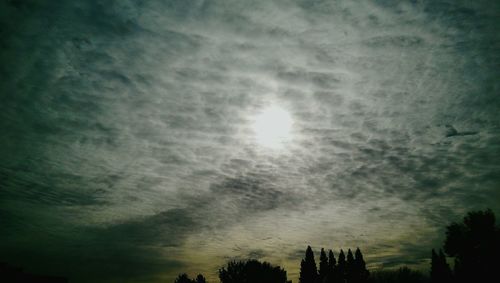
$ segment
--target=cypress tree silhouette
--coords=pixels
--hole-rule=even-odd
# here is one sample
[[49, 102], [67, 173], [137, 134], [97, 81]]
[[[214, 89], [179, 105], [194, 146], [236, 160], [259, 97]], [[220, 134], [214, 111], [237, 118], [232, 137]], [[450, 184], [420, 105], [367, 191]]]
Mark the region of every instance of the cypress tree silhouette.
[[348, 249], [346, 267], [345, 271], [346, 277], [345, 275], [346, 281], [347, 283], [351, 283], [354, 282], [356, 269], [355, 266], [354, 261], [354, 257], [352, 252], [351, 249]]
[[336, 260], [332, 250], [330, 248], [328, 258], [328, 268], [327, 283], [335, 283], [336, 262]]
[[301, 283], [318, 283], [318, 274], [313, 252], [310, 246], [308, 246], [306, 250], [305, 257], [301, 262], [301, 265], [299, 281]]
[[431, 281], [432, 283], [436, 283], [441, 282], [440, 275], [441, 277], [441, 273], [438, 255], [436, 253], [434, 249], [432, 249], [431, 254], [431, 264], [430, 275]]
[[359, 248], [357, 248], [355, 252], [355, 257], [354, 261], [355, 267], [355, 275], [354, 282], [359, 283], [364, 283], [368, 281], [369, 273], [369, 272], [366, 268], [366, 264], [364, 260], [363, 256]]
[[321, 248], [320, 256], [319, 271], [319, 282], [321, 283], [325, 283], [328, 275], [328, 271], [329, 265], [328, 258], [323, 248]]
[[432, 250], [431, 273], [431, 282], [437, 283], [438, 282], [451, 282], [452, 280], [452, 273], [450, 268], [447, 262], [446, 261], [446, 257], [443, 252], [444, 251], [440, 250], [438, 256], [435, 252], [433, 248]]
[[500, 264], [500, 228], [495, 225], [495, 214], [489, 209], [485, 211], [477, 211], [469, 212], [463, 219], [463, 223], [453, 223], [447, 227], [444, 249], [449, 256], [455, 257], [455, 277], [458, 282], [498, 282], [500, 278], [500, 273], [496, 272]]
[[439, 254], [440, 265], [442, 266], [443, 274], [443, 282], [451, 282], [453, 279], [453, 275], [450, 267], [446, 260], [446, 257], [442, 249], [440, 249]]
[[346, 264], [345, 255], [342, 249], [341, 249], [339, 254], [336, 271], [335, 274], [335, 282], [342, 283], [346, 282], [345, 281], [346, 271]]

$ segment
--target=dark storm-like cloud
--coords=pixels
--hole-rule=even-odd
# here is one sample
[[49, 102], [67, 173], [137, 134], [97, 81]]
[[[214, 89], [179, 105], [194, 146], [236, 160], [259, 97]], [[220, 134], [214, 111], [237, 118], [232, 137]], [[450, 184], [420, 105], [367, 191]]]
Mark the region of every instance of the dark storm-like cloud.
[[[295, 276], [300, 251], [308, 245], [335, 249], [360, 246], [373, 266], [423, 262], [430, 248], [439, 246], [445, 225], [469, 210], [489, 206], [498, 213], [499, 140], [498, 55], [498, 4], [485, 2], [459, 3], [452, 1], [380, 1], [356, 3], [349, 1], [246, 1], [227, 3], [220, 1], [93, 1], [62, 3], [19, 0], [0, 3], [0, 131], [0, 215], [2, 219], [2, 250], [30, 269], [40, 264], [58, 274], [66, 260], [74, 280], [87, 281], [124, 279], [150, 281], [171, 279], [182, 268], [191, 272], [214, 272], [225, 259], [251, 257], [280, 262]], [[275, 104], [288, 110], [293, 120], [292, 137], [287, 146], [277, 151], [269, 150], [256, 143], [251, 123], [260, 110]], [[87, 269], [77, 266], [95, 260]]]
[[[161, 251], [167, 248], [174, 254], [176, 248], [182, 244], [182, 240], [193, 227], [193, 223], [188, 217], [186, 212], [181, 210], [169, 210], [153, 216], [103, 227], [73, 227], [67, 224], [63, 226], [53, 226], [62, 223], [55, 223], [45, 222], [31, 228], [31, 232], [36, 233], [38, 240], [43, 242], [45, 246], [39, 246], [34, 242], [29, 241], [20, 246], [19, 242], [24, 243], [25, 239], [26, 227], [7, 227], [15, 230], [18, 237], [3, 243], [1, 247], [4, 251], [2, 260], [24, 263], [29, 258], [27, 262], [36, 263], [30, 270], [42, 273], [52, 272], [70, 277], [77, 281], [84, 281], [105, 282], [118, 280], [123, 281], [155, 281], [159, 279], [158, 274], [168, 271], [174, 272], [184, 265], [174, 258], [165, 258]], [[7, 220], [12, 223], [14, 219], [2, 218]], [[58, 266], [65, 266], [63, 271]]]

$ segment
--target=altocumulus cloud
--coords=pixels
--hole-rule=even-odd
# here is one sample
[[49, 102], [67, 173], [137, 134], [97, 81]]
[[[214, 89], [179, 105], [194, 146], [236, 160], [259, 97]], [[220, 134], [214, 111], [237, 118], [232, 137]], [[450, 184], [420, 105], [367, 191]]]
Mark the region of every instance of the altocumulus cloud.
[[[0, 2], [0, 218], [0, 258], [34, 271], [67, 275], [75, 282], [153, 282], [172, 279], [180, 271], [201, 272], [215, 279], [215, 270], [229, 258], [253, 257], [284, 265], [295, 281], [302, 247], [362, 247], [372, 266], [408, 264], [425, 266], [429, 249], [440, 244], [443, 226], [468, 210], [490, 207], [499, 215], [500, 166], [495, 158], [500, 155], [499, 41], [500, 7], [496, 1], [209, 1], [52, 1], [14, 0]], [[291, 139], [277, 151], [256, 144], [251, 122], [257, 113], [272, 104], [288, 110], [293, 121]]]

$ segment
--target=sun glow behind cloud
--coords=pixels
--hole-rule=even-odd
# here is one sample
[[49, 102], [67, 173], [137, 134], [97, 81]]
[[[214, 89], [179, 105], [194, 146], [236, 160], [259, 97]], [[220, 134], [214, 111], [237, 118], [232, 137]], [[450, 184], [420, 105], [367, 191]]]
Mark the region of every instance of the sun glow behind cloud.
[[281, 148], [285, 143], [291, 139], [291, 131], [293, 120], [288, 112], [279, 106], [272, 106], [265, 109], [257, 115], [253, 124], [252, 127], [254, 131], [257, 143], [265, 147], [276, 149]]

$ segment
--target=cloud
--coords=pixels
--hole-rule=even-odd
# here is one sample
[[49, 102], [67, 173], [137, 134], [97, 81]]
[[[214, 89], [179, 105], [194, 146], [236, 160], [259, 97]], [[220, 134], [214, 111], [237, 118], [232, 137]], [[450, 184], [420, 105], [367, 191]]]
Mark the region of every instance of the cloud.
[[[442, 242], [443, 227], [469, 210], [491, 207], [498, 215], [499, 137], [497, 82], [498, 4], [443, 1], [381, 1], [358, 3], [347, 1], [260, 1], [229, 3], [218, 1], [129, 1], [58, 3], [21, 0], [0, 3], [0, 130], [0, 216], [4, 219], [1, 251], [26, 268], [44, 268], [60, 274], [66, 270], [76, 282], [125, 279], [140, 281], [171, 280], [179, 272], [205, 272], [210, 280], [227, 258], [257, 257], [284, 265], [292, 277], [297, 274], [299, 251], [309, 244], [316, 248], [360, 247], [371, 264], [395, 265], [408, 261], [419, 265], [427, 256], [428, 250]], [[289, 111], [293, 121], [290, 140], [282, 149], [273, 151], [257, 145], [251, 125], [260, 109], [274, 105]], [[97, 262], [84, 268], [81, 263], [91, 260]]]

